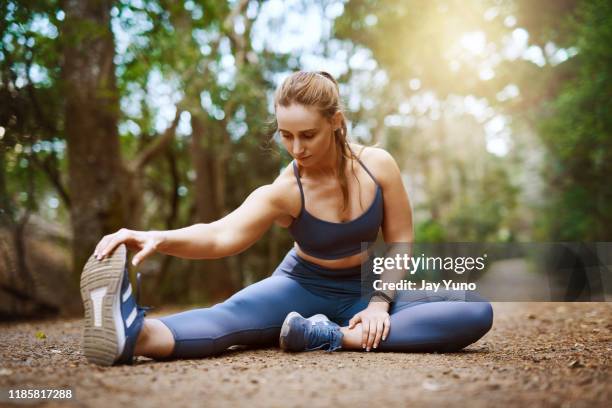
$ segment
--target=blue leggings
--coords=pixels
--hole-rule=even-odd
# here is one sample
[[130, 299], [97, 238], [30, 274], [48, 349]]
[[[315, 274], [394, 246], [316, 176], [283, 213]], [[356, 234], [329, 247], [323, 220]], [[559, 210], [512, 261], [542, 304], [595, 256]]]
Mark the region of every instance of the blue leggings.
[[[305, 316], [323, 313], [341, 326], [346, 326], [351, 318], [368, 305], [369, 296], [363, 296], [361, 289], [361, 266], [339, 269], [327, 269], [299, 257], [292, 248], [270, 277], [246, 287], [225, 301], [208, 308], [202, 308], [165, 316], [159, 319], [172, 331], [175, 342], [174, 350], [168, 358], [198, 358], [220, 354], [232, 345], [263, 346], [278, 345], [278, 339], [282, 323], [289, 312], [296, 311]], [[481, 338], [492, 327], [493, 313], [490, 303], [471, 292], [456, 291], [401, 291], [389, 311], [391, 322], [389, 336], [378, 347], [378, 351], [419, 352], [446, 352], [459, 350]]]

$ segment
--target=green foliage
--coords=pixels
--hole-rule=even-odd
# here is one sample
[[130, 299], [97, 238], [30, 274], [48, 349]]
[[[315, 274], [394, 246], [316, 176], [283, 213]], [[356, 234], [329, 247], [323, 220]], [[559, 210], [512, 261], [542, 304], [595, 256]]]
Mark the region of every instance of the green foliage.
[[[122, 162], [139, 191], [135, 193], [145, 204], [134, 223], [144, 229], [176, 228], [197, 222], [195, 185], [191, 136], [182, 129], [161, 152], [152, 157], [142, 170], [131, 168], [143, 152], [155, 144], [165, 132], [156, 121], [159, 115], [153, 78], [167, 86], [173, 94], [169, 99], [181, 111], [203, 119], [206, 130], [204, 142], [212, 152], [228, 154], [228, 160], [218, 162], [223, 173], [211, 176], [222, 178], [224, 200], [217, 216], [222, 216], [239, 205], [253, 189], [274, 179], [280, 166], [279, 158], [261, 147], [269, 137], [267, 98], [275, 85], [268, 79], [275, 73], [288, 70], [288, 56], [253, 50], [250, 43], [249, 31], [257, 14], [241, 12], [247, 31], [242, 41], [234, 31], [233, 22], [223, 23], [237, 3], [211, 1], [169, 2], [164, 0], [140, 2], [124, 0], [112, 3], [110, 12], [116, 47], [115, 63], [118, 92], [122, 102], [119, 122]], [[0, 191], [3, 215], [11, 222], [19, 222], [26, 208], [68, 228], [69, 199], [64, 122], [64, 101], [61, 81], [62, 45], [95, 37], [98, 33], [93, 25], [80, 27], [70, 36], [65, 35], [64, 22], [67, 17], [59, 1], [2, 1], [0, 5], [4, 18], [1, 23], [0, 74], [0, 125], [6, 130], [0, 142]], [[203, 300], [202, 293], [207, 284], [193, 285], [194, 263], [187, 261], [164, 262], [157, 280], [163, 287], [147, 286], [158, 290], [167, 298], [177, 298], [177, 292]], [[258, 276], [269, 273], [270, 241], [265, 239], [250, 251], [240, 256], [240, 264]], [[229, 75], [221, 60], [232, 57], [235, 62], [235, 70]], [[278, 246], [289, 247], [289, 240], [276, 238]], [[59, 208], [49, 208], [49, 198], [59, 201]], [[210, 107], [202, 103], [204, 93], [210, 98]], [[252, 2], [251, 9], [259, 11], [258, 2]], [[209, 179], [199, 183], [216, 182]]]
[[[482, 151], [473, 151], [471, 163], [458, 167], [457, 149], [428, 148], [427, 129], [417, 125], [403, 132], [403, 142], [398, 143], [397, 130], [384, 129], [386, 145], [400, 160], [419, 163], [407, 171], [412, 174], [425, 171], [426, 200], [417, 205], [418, 217], [429, 211], [431, 219], [416, 219], [416, 229], [423, 239], [441, 239], [438, 229], [442, 226], [446, 240], [465, 240], [514, 239], [519, 236], [551, 240], [608, 240], [612, 209], [612, 188], [607, 179], [612, 170], [611, 111], [612, 19], [610, 2], [601, 0], [538, 2], [524, 0], [479, 2], [433, 1], [362, 0], [348, 3], [344, 14], [335, 22], [337, 36], [366, 47], [390, 78], [389, 83], [373, 97], [382, 117], [389, 113], [389, 106], [399, 106], [421, 92], [410, 86], [410, 79], [418, 77], [422, 90], [433, 91], [440, 101], [452, 94], [484, 96], [498, 112], [512, 116], [515, 129], [533, 129], [546, 150], [542, 178], [546, 186], [542, 192], [543, 202], [521, 202], [521, 187], [516, 180], [528, 183], [530, 175], [524, 172], [522, 161], [517, 159], [518, 151], [500, 159], [493, 176], [468, 177], [470, 183], [446, 183], [436, 179], [441, 172], [443, 180], [452, 178], [457, 170], [460, 180], [465, 180], [466, 170], [477, 166], [482, 156]], [[495, 66], [495, 77], [486, 81], [478, 80], [478, 66], [503, 49], [509, 35], [517, 28], [525, 29], [529, 36], [529, 45], [542, 47], [545, 62], [542, 66], [521, 58], [501, 60]], [[459, 35], [476, 30], [483, 33], [488, 45], [482, 53], [471, 56], [454, 48]], [[517, 85], [521, 97], [501, 101], [497, 95], [508, 84]], [[568, 60], [554, 64], [547, 55], [550, 47], [568, 52]], [[449, 144], [452, 137], [464, 137], [457, 126], [443, 143]], [[378, 116], [375, 109], [359, 117]], [[529, 143], [527, 148], [534, 148], [538, 143]]]
[[608, 241], [612, 236], [608, 227], [612, 218], [612, 186], [608, 180], [612, 171], [612, 119], [610, 113], [612, 109], [612, 54], [609, 49], [612, 42], [612, 5], [605, 1], [589, 1], [581, 4], [574, 21], [574, 35], [573, 42], [578, 49], [577, 63], [573, 65], [572, 78], [566, 82], [556, 97], [543, 106], [545, 115], [540, 122], [541, 135], [548, 149], [549, 159], [546, 170], [550, 188], [551, 200], [549, 210], [555, 216], [546, 218], [551, 238], [557, 240], [577, 240]]
[[0, 140], [1, 172], [5, 183], [1, 191], [6, 224], [18, 222], [26, 213], [38, 211], [40, 201], [46, 198], [53, 183], [61, 184], [63, 148], [61, 133], [63, 125], [62, 116], [62, 97], [59, 88], [60, 64], [58, 34], [62, 23], [57, 17], [57, 1], [36, 1], [24, 2], [2, 1], [0, 5], [0, 12], [4, 17], [0, 25], [0, 124], [4, 129], [4, 134]]
[[431, 219], [430, 219], [417, 223], [415, 227], [415, 242], [422, 243], [441, 243], [446, 241], [446, 235], [444, 227], [438, 222]]
[[[486, 1], [438, 1], [363, 0], [346, 2], [344, 14], [334, 22], [335, 41], [340, 39], [350, 52], [368, 49], [378, 66], [369, 73], [385, 72], [387, 83], [356, 83], [368, 69], [353, 65], [341, 79], [346, 88], [371, 102], [368, 108], [362, 102], [350, 115], [355, 124], [366, 125], [376, 141], [392, 152], [415, 194], [415, 237], [418, 242], [514, 240], [521, 236], [557, 240], [609, 240], [612, 220], [612, 185], [607, 179], [612, 172], [612, 75], [612, 5], [605, 0], [536, 2], [526, 0]], [[115, 36], [115, 66], [121, 106], [118, 121], [122, 160], [145, 205], [136, 223], [144, 229], [175, 228], [197, 222], [198, 181], [195, 175], [189, 117], [201, 120], [206, 132], [201, 142], [212, 155], [218, 170], [207, 182], [221, 184], [220, 217], [238, 206], [253, 189], [272, 181], [289, 157], [270, 150], [270, 114], [267, 103], [275, 85], [270, 81], [277, 73], [300, 68], [297, 56], [253, 49], [249, 32], [260, 9], [258, 0], [249, 2], [256, 13], [242, 13], [246, 33], [241, 40], [226, 19], [238, 2], [201, 1], [120, 1], [111, 3], [112, 26]], [[95, 27], [84, 25], [66, 37], [63, 1], [0, 1], [0, 125], [6, 130], [0, 141], [0, 207], [3, 223], [18, 223], [26, 213], [35, 212], [68, 228], [70, 206], [62, 76], [62, 46], [99, 35]], [[481, 122], [448, 113], [447, 98], [468, 95], [485, 98], [491, 108], [512, 118], [507, 127], [533, 129], [546, 149], [542, 165], [546, 188], [541, 202], [523, 202], [525, 175], [522, 157], [535, 143], [501, 158], [488, 152]], [[577, 53], [561, 63], [540, 66], [523, 59], [504, 60], [495, 66], [495, 78], [479, 80], [478, 66], [494, 53], [489, 48], [474, 57], [448, 47], [463, 33], [480, 29], [496, 52], [503, 48], [504, 38], [520, 26], [529, 32], [529, 43], [545, 47], [549, 43]], [[267, 275], [291, 243], [288, 234], [274, 230], [247, 252], [237, 257], [238, 272], [243, 283]], [[200, 281], [192, 261], [160, 261], [159, 290], [166, 299], [176, 299], [181, 292], [202, 301]], [[161, 85], [170, 87], [169, 102], [182, 112], [180, 132], [138, 172], [129, 167], [163, 136], [155, 93]], [[441, 107], [411, 113], [414, 124], [397, 126], [386, 120], [404, 105], [416, 106], [413, 97], [422, 97], [428, 90]], [[502, 101], [496, 96], [510, 82], [520, 89], [520, 97]], [[509, 27], [503, 22], [506, 16], [515, 16], [517, 25]], [[496, 18], [483, 18], [489, 8], [499, 10]]]

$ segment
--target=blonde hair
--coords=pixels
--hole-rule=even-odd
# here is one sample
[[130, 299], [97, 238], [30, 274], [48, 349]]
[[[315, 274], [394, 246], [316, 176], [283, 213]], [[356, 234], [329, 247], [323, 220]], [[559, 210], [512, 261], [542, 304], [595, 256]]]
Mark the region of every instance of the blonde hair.
[[[343, 196], [343, 212], [349, 204], [348, 183], [345, 171], [346, 160], [355, 157], [348, 145], [348, 137], [347, 126], [339, 93], [338, 83], [331, 74], [323, 71], [311, 72], [299, 71], [294, 73], [284, 80], [275, 93], [274, 107], [280, 106], [287, 107], [293, 104], [316, 107], [321, 115], [330, 120], [338, 112], [342, 112], [341, 126], [333, 134], [338, 152], [336, 160], [338, 174], [338, 178]], [[354, 174], [353, 161], [351, 161], [351, 168]]]

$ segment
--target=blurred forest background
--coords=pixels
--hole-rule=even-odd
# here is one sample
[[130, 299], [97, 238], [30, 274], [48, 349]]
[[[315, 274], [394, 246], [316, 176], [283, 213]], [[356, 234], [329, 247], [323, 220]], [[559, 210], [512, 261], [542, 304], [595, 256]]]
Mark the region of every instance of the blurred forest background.
[[[413, 204], [417, 242], [612, 241], [612, 108], [612, 3], [604, 0], [405, 0], [312, 1], [202, 0], [172, 1], [163, 0], [0, 0], [0, 319], [80, 312], [78, 285], [81, 268], [101, 237], [122, 227], [137, 229], [170, 229], [217, 219], [237, 207], [254, 188], [271, 182], [288, 160], [273, 137], [272, 93], [286, 75], [295, 70], [327, 70], [339, 78], [353, 140], [368, 144], [379, 143], [396, 157]], [[145, 304], [201, 305], [220, 300], [246, 285], [269, 275], [292, 244], [287, 232], [275, 227], [250, 249], [238, 256], [216, 261], [189, 261], [157, 255], [142, 265]]]

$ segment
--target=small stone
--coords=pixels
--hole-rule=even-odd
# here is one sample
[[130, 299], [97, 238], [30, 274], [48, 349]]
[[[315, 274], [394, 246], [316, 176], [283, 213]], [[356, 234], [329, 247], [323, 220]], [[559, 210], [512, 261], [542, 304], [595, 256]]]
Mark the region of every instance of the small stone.
[[3, 368], [1, 369], [0, 370], [0, 376], [8, 376], [12, 374], [12, 370], [4, 368]]
[[571, 368], [581, 368], [585, 366], [578, 360], [574, 360], [568, 364], [568, 367]]
[[423, 389], [430, 391], [436, 391], [440, 390], [441, 386], [437, 383], [429, 380], [425, 380], [421, 385]]

